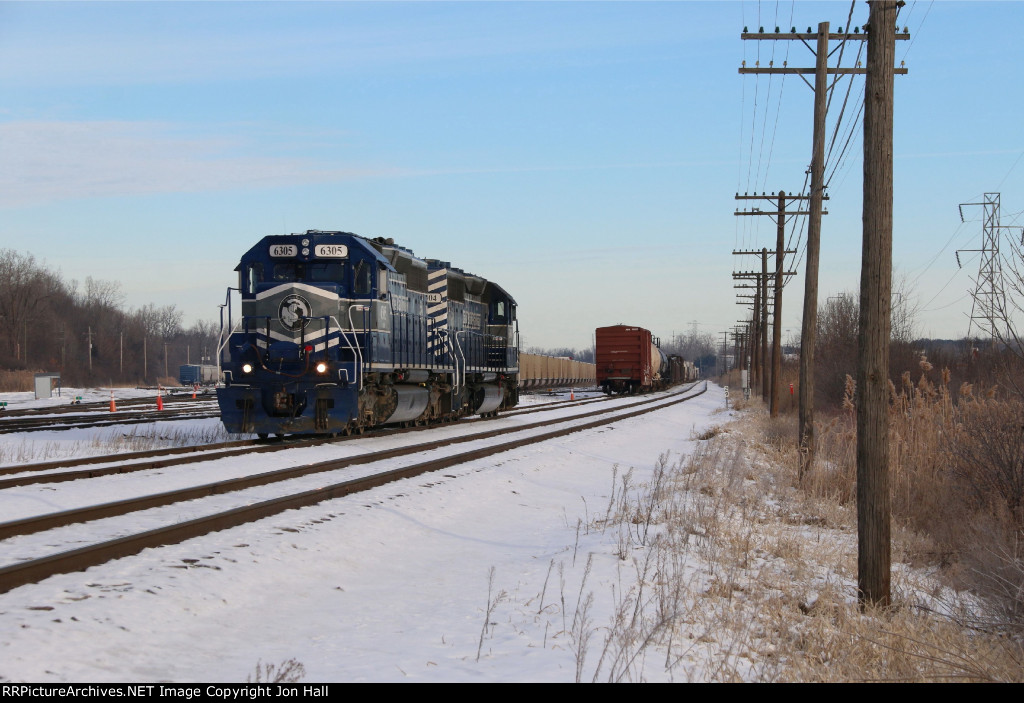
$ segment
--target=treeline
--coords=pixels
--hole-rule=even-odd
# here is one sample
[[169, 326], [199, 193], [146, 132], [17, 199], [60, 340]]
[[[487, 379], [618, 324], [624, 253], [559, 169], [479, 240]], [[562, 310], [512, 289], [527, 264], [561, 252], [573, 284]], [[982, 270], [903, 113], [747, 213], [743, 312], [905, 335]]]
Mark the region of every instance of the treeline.
[[183, 314], [175, 305], [159, 306], [148, 304], [136, 309], [127, 309], [120, 283], [87, 277], [83, 284], [69, 280], [37, 261], [33, 255], [9, 249], [0, 249], [0, 327], [5, 331], [0, 337], [0, 368], [13, 371], [42, 372], [60, 372], [63, 385], [152, 385], [171, 382], [177, 378], [179, 365], [187, 363], [215, 363], [219, 324], [211, 321], [198, 322], [187, 328], [182, 325]]
[[[903, 303], [908, 297], [903, 296], [893, 307], [893, 319], [890, 343], [890, 379], [896, 388], [901, 388], [904, 372], [916, 370], [923, 359], [948, 373], [947, 385], [957, 389], [964, 383], [979, 384], [985, 387], [999, 387], [1018, 396], [1024, 396], [1024, 360], [1015, 345], [1001, 340], [981, 339], [942, 340], [914, 338], [914, 310]], [[859, 327], [859, 299], [855, 293], [845, 292], [830, 298], [819, 307], [815, 351], [815, 407], [828, 410], [840, 409], [846, 392], [846, 376], [856, 377]]]
[[594, 352], [592, 348], [585, 349], [557, 348], [528, 347], [522, 350], [526, 353], [554, 357], [568, 358], [577, 361], [588, 363], [594, 363]]
[[674, 333], [670, 340], [662, 342], [661, 349], [666, 355], [675, 354], [680, 356], [687, 361], [694, 363], [699, 370], [702, 377], [708, 377], [715, 373], [718, 356], [715, 336], [711, 333], [702, 333], [693, 329], [686, 333]]

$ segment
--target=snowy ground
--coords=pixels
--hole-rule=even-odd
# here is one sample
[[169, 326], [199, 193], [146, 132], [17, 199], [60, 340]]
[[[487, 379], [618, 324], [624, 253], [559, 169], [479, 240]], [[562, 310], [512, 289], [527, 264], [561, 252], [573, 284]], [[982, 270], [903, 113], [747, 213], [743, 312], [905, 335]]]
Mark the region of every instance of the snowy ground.
[[[143, 450], [174, 446], [183, 446], [231, 439], [217, 420], [171, 420], [142, 425], [136, 424], [115, 425], [102, 428], [80, 428], [45, 430], [27, 433], [0, 433], [0, 466], [6, 466], [126, 451]], [[62, 388], [58, 397], [56, 388], [51, 398], [36, 399], [33, 392], [16, 392], [0, 393], [0, 402], [6, 402], [8, 411], [31, 409], [45, 410], [51, 408], [70, 406], [77, 396], [84, 403], [102, 403], [103, 409], [81, 409], [101, 416], [114, 415], [107, 409], [112, 393], [118, 413], [127, 410], [123, 401], [144, 398], [152, 399], [152, 406], [132, 406], [133, 410], [155, 410], [158, 391], [154, 389], [134, 388]], [[40, 418], [58, 415], [42, 412], [29, 417]], [[0, 412], [0, 427], [4, 421], [4, 414]]]
[[[664, 452], [674, 461], [695, 449], [697, 433], [728, 421], [723, 390], [712, 384], [705, 395], [677, 406], [426, 477], [391, 484], [375, 490], [103, 565], [82, 573], [63, 575], [0, 595], [0, 681], [55, 682], [243, 681], [254, 674], [257, 663], [301, 662], [305, 681], [574, 681], [581, 654], [571, 624], [589, 593], [595, 595], [588, 616], [597, 628], [611, 619], [614, 589], [635, 576], [632, 564], [617, 557], [616, 535], [588, 528], [608, 504], [614, 473], [634, 468], [633, 484], [642, 484]], [[583, 668], [595, 666], [593, 654]]]

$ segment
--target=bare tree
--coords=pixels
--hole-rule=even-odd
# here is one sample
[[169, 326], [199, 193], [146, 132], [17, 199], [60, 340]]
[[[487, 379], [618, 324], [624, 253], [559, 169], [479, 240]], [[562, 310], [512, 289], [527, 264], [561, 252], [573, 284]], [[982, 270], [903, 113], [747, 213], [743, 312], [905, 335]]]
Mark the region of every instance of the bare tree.
[[50, 299], [66, 289], [59, 276], [49, 271], [37, 263], [33, 255], [20, 253], [10, 249], [0, 249], [0, 305], [0, 323], [7, 332], [3, 336], [6, 340], [7, 352], [11, 357], [28, 360], [26, 346], [30, 328], [34, 326], [35, 318], [45, 307]]
[[703, 368], [712, 368], [716, 362], [717, 356], [717, 349], [715, 335], [711, 333], [701, 333], [694, 327], [689, 332], [673, 334], [672, 340], [662, 346], [662, 350], [667, 354], [677, 354]]
[[125, 298], [120, 282], [92, 278], [88, 276], [85, 280], [85, 289], [82, 303], [89, 308], [105, 308], [111, 310], [119, 310], [123, 305]]
[[163, 340], [168, 341], [181, 333], [182, 329], [183, 312], [178, 310], [174, 304], [161, 307], [157, 310], [158, 324], [158, 331]]

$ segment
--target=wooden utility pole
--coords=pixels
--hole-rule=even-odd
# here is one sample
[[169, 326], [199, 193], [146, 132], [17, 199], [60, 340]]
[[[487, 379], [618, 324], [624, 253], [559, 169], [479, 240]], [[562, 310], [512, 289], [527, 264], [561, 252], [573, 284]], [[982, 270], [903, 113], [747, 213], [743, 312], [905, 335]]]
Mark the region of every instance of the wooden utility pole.
[[[751, 337], [754, 341], [751, 347], [752, 371], [750, 382], [751, 388], [757, 388], [760, 379], [764, 378], [765, 364], [763, 353], [757, 342], [763, 331], [761, 327], [762, 321], [762, 311], [768, 302], [762, 292], [762, 277], [760, 273], [755, 271], [739, 271], [733, 273], [734, 280], [741, 279], [756, 279], [756, 286], [734, 284], [734, 288], [754, 288], [755, 292], [753, 299], [753, 310], [751, 323]], [[760, 255], [760, 251], [754, 250], [734, 250], [732, 255]]]
[[761, 394], [763, 400], [768, 399], [770, 390], [769, 373], [769, 363], [767, 359], [767, 327], [768, 305], [767, 301], [768, 293], [767, 248], [763, 247], [761, 251], [762, 267], [761, 280], [761, 286], [759, 290], [761, 303], [759, 328], [760, 332], [760, 349], [762, 389]]
[[754, 303], [750, 325], [750, 336], [749, 341], [751, 364], [751, 371], [750, 386], [752, 390], [757, 390], [762, 374], [763, 360], [760, 354], [759, 342], [761, 330], [760, 331], [761, 308], [765, 301], [761, 292], [762, 286], [762, 278], [760, 274], [756, 274], [757, 283], [755, 291]]
[[893, 0], [871, 0], [869, 12], [864, 125], [863, 237], [860, 294], [860, 322], [857, 387], [857, 496], [858, 518], [858, 586], [860, 603], [884, 606], [890, 605], [890, 505], [888, 459], [889, 448], [888, 367], [891, 309], [893, 173], [893, 138], [895, 27], [898, 9], [904, 3]]
[[[755, 284], [735, 284], [733, 289], [754, 289], [754, 296], [737, 294], [739, 304], [750, 304], [742, 301], [749, 300], [754, 302], [754, 321], [759, 323], [756, 339], [760, 349], [760, 358], [762, 366], [763, 398], [768, 399], [780, 383], [779, 378], [781, 362], [776, 363], [781, 353], [781, 287], [776, 281], [795, 275], [795, 271], [780, 271], [777, 266], [775, 278], [767, 273], [767, 257], [773, 255], [779, 256], [779, 252], [763, 249], [759, 251], [734, 251], [733, 255], [744, 254], [762, 256], [762, 271], [739, 271], [733, 273], [733, 279], [755, 279]], [[773, 332], [773, 357], [770, 364], [767, 349], [767, 317], [771, 315], [778, 329]], [[794, 250], [782, 250], [781, 255], [797, 253]]]
[[[784, 190], [776, 194], [736, 194], [735, 200], [753, 200], [764, 199], [775, 205], [777, 211], [765, 210], [755, 207], [750, 210], [736, 210], [735, 216], [774, 216], [777, 227], [775, 258], [774, 296], [773, 306], [772, 341], [770, 384], [766, 393], [770, 398], [770, 417], [777, 417], [780, 402], [781, 372], [781, 325], [782, 291], [784, 284], [784, 276], [795, 275], [795, 272], [784, 272], [784, 258], [786, 254], [795, 254], [796, 250], [786, 250], [784, 241], [787, 216], [808, 215], [809, 211], [786, 211], [787, 196]], [[788, 200], [809, 200], [809, 195], [789, 195]], [[735, 253], [755, 253], [755, 252], [733, 252]], [[822, 215], [829, 214], [823, 210]], [[823, 196], [826, 201], [829, 196]]]
[[[823, 212], [825, 122], [827, 109], [828, 75], [841, 75], [864, 74], [867, 70], [860, 68], [828, 68], [829, 44], [832, 39], [844, 41], [866, 40], [867, 36], [854, 31], [830, 33], [828, 21], [818, 24], [818, 33], [797, 33], [795, 27], [788, 33], [765, 33], [762, 28], [758, 33], [743, 32], [740, 39], [771, 40], [799, 40], [810, 48], [809, 41], [816, 40], [815, 68], [791, 68], [787, 66], [775, 67], [770, 63], [768, 68], [743, 66], [738, 70], [742, 74], [815, 74], [814, 103], [810, 195], [810, 209], [806, 252], [805, 289], [801, 338], [800, 372], [799, 444], [801, 452], [800, 478], [812, 464], [814, 455], [813, 406], [814, 385], [813, 368], [816, 336], [818, 279], [821, 216]], [[901, 34], [893, 34], [894, 38], [909, 39], [909, 33], [905, 31]], [[893, 69], [890, 65], [889, 71], [906, 74], [906, 68]]]
[[783, 277], [785, 221], [786, 209], [786, 192], [779, 190], [778, 197], [776, 255], [775, 265], [773, 326], [770, 401], [770, 417], [777, 418], [779, 410], [781, 378], [781, 316]]
[[814, 98], [813, 144], [811, 165], [810, 208], [806, 253], [805, 286], [801, 337], [799, 404], [799, 442], [801, 462], [799, 472], [800, 479], [812, 465], [814, 457], [814, 377], [813, 370], [816, 339], [818, 282], [819, 259], [824, 167], [825, 125], [827, 102], [827, 70], [829, 22], [819, 23], [817, 42]]

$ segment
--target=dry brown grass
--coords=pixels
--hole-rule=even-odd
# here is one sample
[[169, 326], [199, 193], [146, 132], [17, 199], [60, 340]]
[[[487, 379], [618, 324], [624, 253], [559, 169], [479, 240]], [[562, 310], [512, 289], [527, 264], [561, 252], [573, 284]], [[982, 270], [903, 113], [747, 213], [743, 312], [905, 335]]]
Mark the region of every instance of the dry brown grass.
[[[991, 611], [969, 594], [958, 594], [934, 577], [934, 570], [912, 568], [911, 556], [921, 562], [935, 541], [910, 528], [896, 530], [893, 609], [862, 612], [856, 598], [856, 523], [849, 452], [836, 439], [853, 442], [841, 417], [828, 431], [835, 444], [808, 488], [796, 486], [796, 454], [786, 436], [793, 428], [791, 419], [770, 419], [762, 407], [701, 443], [690, 458], [672, 465], [663, 457], [649, 485], [632, 485], [631, 479], [621, 480], [605, 515], [593, 529], [619, 530], [619, 558], [633, 560], [638, 582], [621, 593], [617, 616], [602, 630], [602, 655], [588, 666], [593, 680], [644, 680], [641, 660], [661, 662], [672, 679], [723, 681], [920, 681], [1024, 681], [1024, 653], [1019, 640], [992, 626]], [[942, 394], [937, 392], [899, 427], [901, 488], [923, 476], [916, 458], [940, 432], [929, 424], [942, 421]], [[903, 515], [915, 514], [913, 496], [938, 492], [934, 487], [920, 487], [903, 505]], [[937, 472], [938, 462], [931, 462], [922, 471]]]
[[32, 391], [34, 387], [34, 372], [25, 370], [0, 370], [0, 392], [23, 392]]
[[[818, 463], [803, 485], [797, 481], [796, 420], [790, 415], [772, 419], [757, 397], [735, 422], [690, 437], [698, 446], [685, 458], [662, 457], [644, 481], [635, 471], [614, 469], [607, 503], [577, 521], [577, 545], [563, 558], [553, 557], [543, 587], [519, 606], [515, 595], [502, 608], [521, 608], [521, 629], [539, 628], [535, 646], [566, 648], [575, 655], [577, 681], [642, 681], [646, 680], [842, 682], [853, 681], [1024, 681], [1024, 633], [1013, 627], [1014, 585], [1024, 582], [1017, 557], [1008, 558], [1004, 543], [988, 540], [994, 548], [978, 549], [982, 535], [1007, 526], [988, 499], [966, 507], [953, 501], [962, 479], [951, 469], [944, 443], [959, 431], [974, 432], [966, 419], [968, 402], [984, 406], [1000, 401], [966, 390], [958, 404], [937, 372], [923, 368], [924, 376], [893, 389], [893, 466], [894, 480], [893, 607], [883, 611], [862, 611], [857, 599], [854, 427], [855, 391], [850, 387], [847, 410], [819, 426]], [[591, 573], [594, 551], [577, 560], [580, 535], [601, 535], [618, 567], [610, 610], [595, 606], [609, 586]], [[970, 559], [934, 526], [944, 522], [975, 548]]]
[[[856, 525], [848, 465], [836, 464], [821, 472], [813, 491], [795, 487], [796, 451], [782, 441], [789, 420], [771, 420], [762, 409], [749, 414], [745, 428], [719, 435], [711, 442], [722, 445], [694, 455], [686, 470], [690, 490], [717, 498], [716, 519], [705, 528], [712, 531], [718, 546], [705, 545], [703, 556], [715, 562], [713, 580], [704, 593], [705, 631], [716, 632], [719, 643], [731, 638], [731, 645], [719, 654], [715, 680], [810, 681], [1022, 681], [1024, 657], [1019, 640], [991, 625], [990, 610], [969, 596], [958, 596], [925, 570], [913, 570], [908, 563], [897, 563], [894, 576], [894, 608], [888, 611], [862, 613], [856, 601]], [[897, 530], [896, 559], [920, 551], [930, 541], [911, 529]], [[925, 451], [928, 432], [923, 417], [900, 428]], [[905, 483], [921, 476], [910, 472], [915, 454], [907, 453], [901, 466]], [[930, 402], [933, 413], [942, 419], [942, 395], [938, 392]], [[737, 481], [735, 466], [754, 466], [746, 480]], [[846, 462], [846, 452], [834, 446], [831, 460]], [[838, 422], [831, 430], [834, 437], [843, 431]], [[925, 466], [935, 472], [938, 461]]]

